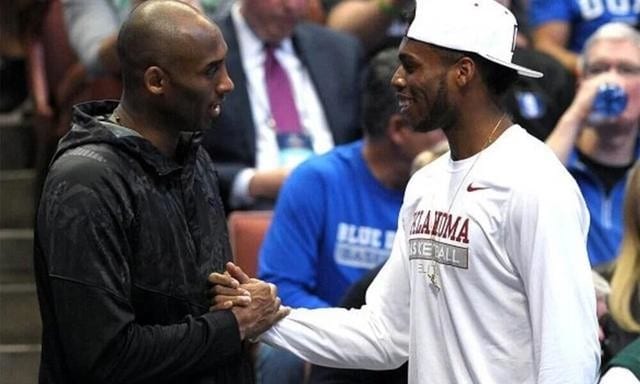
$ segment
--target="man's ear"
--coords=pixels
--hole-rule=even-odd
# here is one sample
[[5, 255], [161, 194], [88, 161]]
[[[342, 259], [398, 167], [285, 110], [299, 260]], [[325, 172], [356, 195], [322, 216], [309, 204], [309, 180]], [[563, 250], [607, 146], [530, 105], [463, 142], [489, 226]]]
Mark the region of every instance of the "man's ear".
[[157, 66], [152, 66], [147, 68], [144, 74], [144, 84], [146, 89], [151, 93], [155, 95], [159, 95], [165, 93], [165, 88], [168, 84], [168, 79], [164, 70]]
[[470, 58], [465, 56], [458, 60], [455, 66], [454, 79], [456, 85], [460, 88], [462, 88], [471, 83], [471, 82], [477, 74], [477, 66], [475, 62]]

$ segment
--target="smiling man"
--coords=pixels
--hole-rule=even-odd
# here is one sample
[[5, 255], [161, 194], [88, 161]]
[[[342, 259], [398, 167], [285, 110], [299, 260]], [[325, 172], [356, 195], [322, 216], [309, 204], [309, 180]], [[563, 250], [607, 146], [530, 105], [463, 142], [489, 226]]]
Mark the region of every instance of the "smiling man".
[[224, 263], [231, 259], [225, 218], [214, 174], [209, 171], [211, 159], [199, 145], [200, 132], [219, 114], [223, 97], [234, 88], [225, 66], [226, 45], [218, 28], [196, 9], [176, 1], [146, 1], [133, 12], [120, 31], [118, 45], [124, 88], [120, 104], [105, 101], [85, 103], [75, 108], [72, 130], [61, 140], [44, 186], [36, 224], [35, 269], [43, 326], [40, 383], [251, 383], [254, 379], [241, 341], [257, 335], [285, 314], [271, 285], [256, 282], [245, 287], [253, 299], [249, 306], [209, 313], [207, 276], [213, 271], [223, 271]]
[[[409, 383], [595, 383], [600, 362], [594, 291], [585, 246], [589, 217], [577, 185], [550, 149], [513, 122], [500, 108], [499, 97], [518, 75], [540, 77], [540, 73], [512, 63], [517, 27], [515, 19], [508, 10], [492, 0], [418, 0], [416, 15], [399, 50], [401, 63], [392, 81], [397, 91], [402, 113], [416, 130], [424, 132], [442, 128], [449, 141], [451, 151], [415, 173], [407, 187], [390, 258], [366, 292], [366, 305], [359, 310], [327, 309], [297, 309], [265, 334], [263, 341], [290, 350], [314, 364], [347, 368], [388, 369], [409, 361]], [[247, 276], [232, 274], [243, 282]]]

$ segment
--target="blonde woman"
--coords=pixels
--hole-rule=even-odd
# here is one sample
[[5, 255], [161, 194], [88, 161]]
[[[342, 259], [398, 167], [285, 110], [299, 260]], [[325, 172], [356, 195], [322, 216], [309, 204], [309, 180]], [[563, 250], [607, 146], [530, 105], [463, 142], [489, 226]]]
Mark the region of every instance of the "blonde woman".
[[625, 198], [624, 213], [624, 232], [622, 246], [611, 281], [611, 293], [609, 303], [611, 315], [624, 330], [640, 333], [640, 299], [639, 295], [640, 275], [640, 161], [636, 161], [630, 175]]
[[638, 160], [630, 171], [624, 205], [624, 231], [622, 245], [611, 280], [611, 292], [609, 296], [609, 312], [616, 325], [607, 329], [607, 338], [605, 349], [612, 355], [616, 353], [634, 340], [640, 337], [640, 160]]

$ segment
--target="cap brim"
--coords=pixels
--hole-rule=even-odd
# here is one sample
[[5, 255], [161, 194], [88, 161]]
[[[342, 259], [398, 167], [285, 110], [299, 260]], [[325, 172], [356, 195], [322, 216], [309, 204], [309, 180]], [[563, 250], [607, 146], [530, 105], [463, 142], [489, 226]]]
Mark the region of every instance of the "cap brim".
[[517, 71], [517, 73], [523, 76], [533, 78], [540, 78], [545, 75], [541, 72], [537, 71], [515, 64], [510, 62], [506, 62], [486, 54], [478, 54], [481, 56], [491, 61]]

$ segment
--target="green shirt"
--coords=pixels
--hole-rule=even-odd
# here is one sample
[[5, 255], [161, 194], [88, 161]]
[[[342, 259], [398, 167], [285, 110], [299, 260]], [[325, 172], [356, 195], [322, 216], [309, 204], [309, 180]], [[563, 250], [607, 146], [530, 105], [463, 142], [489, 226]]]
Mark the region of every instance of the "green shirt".
[[628, 345], [611, 359], [604, 368], [603, 373], [609, 369], [613, 367], [621, 367], [625, 368], [629, 370], [640, 380], [640, 337], [633, 342]]

